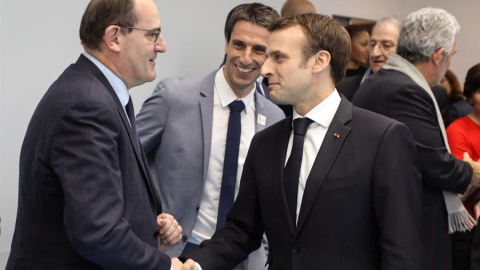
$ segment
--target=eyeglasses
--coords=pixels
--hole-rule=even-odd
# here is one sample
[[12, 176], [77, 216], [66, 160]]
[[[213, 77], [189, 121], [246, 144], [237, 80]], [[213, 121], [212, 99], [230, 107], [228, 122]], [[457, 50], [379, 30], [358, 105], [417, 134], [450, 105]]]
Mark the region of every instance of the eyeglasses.
[[380, 50], [385, 51], [389, 51], [393, 50], [396, 46], [397, 45], [390, 41], [383, 41], [377, 42], [372, 40], [369, 45], [371, 50], [372, 50], [378, 45]]
[[138, 28], [130, 26], [118, 25], [116, 25], [122, 28], [137, 30], [146, 32], [145, 33], [145, 36], [150, 40], [151, 40], [155, 43], [157, 42], [159, 35], [160, 37], [161, 32], [160, 30], [150, 29]]

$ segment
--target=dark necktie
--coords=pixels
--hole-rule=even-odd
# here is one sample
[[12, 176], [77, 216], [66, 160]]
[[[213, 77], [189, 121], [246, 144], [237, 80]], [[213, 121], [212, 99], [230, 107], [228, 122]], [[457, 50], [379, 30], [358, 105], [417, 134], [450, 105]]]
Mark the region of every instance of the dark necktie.
[[129, 100], [126, 106], [125, 107], [126, 112], [129, 119], [132, 130], [133, 135], [135, 140], [140, 147], [138, 136], [136, 127], [134, 110], [133, 103], [131, 97], [129, 97]]
[[293, 121], [294, 128], [294, 132], [293, 143], [291, 153], [287, 163], [284, 169], [284, 177], [283, 182], [288, 205], [291, 217], [294, 225], [296, 224], [296, 216], [297, 202], [298, 190], [300, 171], [302, 161], [303, 153], [303, 148], [305, 137], [306, 132], [309, 125], [313, 120], [306, 118], [298, 118]]
[[230, 110], [228, 125], [224, 162], [222, 180], [220, 195], [217, 223], [217, 228], [222, 227], [225, 223], [227, 214], [233, 204], [237, 174], [240, 138], [241, 134], [241, 113], [245, 107], [244, 102], [237, 100], [229, 104]]

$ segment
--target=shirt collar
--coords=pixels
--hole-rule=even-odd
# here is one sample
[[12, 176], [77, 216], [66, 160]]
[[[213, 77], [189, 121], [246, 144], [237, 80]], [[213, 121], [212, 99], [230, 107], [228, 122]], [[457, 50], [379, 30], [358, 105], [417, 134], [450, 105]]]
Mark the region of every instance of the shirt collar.
[[130, 97], [128, 91], [128, 90], [124, 82], [114, 73], [101, 62], [93, 56], [87, 52], [83, 52], [83, 55], [86, 57], [96, 65], [104, 75], [114, 90], [122, 105], [124, 107], [126, 106], [128, 102]]
[[[340, 103], [341, 99], [339, 94], [336, 89], [328, 96], [328, 97], [308, 112], [305, 116], [322, 126], [328, 129], [331, 123]], [[294, 120], [301, 117], [294, 109], [293, 112], [293, 121]], [[292, 120], [292, 126], [293, 122]]]
[[232, 102], [236, 100], [242, 100], [245, 105], [245, 111], [250, 110], [252, 102], [253, 102], [256, 89], [256, 84], [254, 84], [253, 90], [246, 96], [240, 99], [235, 94], [226, 80], [223, 71], [224, 66], [217, 71], [215, 78], [215, 84], [220, 100], [221, 106], [224, 107], [228, 106]]

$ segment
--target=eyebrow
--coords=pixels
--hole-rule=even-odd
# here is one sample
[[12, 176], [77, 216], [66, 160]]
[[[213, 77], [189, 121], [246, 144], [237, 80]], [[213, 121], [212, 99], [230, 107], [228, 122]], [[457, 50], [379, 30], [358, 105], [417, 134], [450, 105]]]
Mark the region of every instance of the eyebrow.
[[371, 38], [370, 41], [381, 42], [389, 42], [393, 43], [395, 42], [391, 39], [379, 39]]
[[267, 57], [275, 56], [276, 55], [281, 56], [286, 58], [287, 56], [288, 55], [278, 50], [270, 52], [267, 53]]
[[[252, 48], [256, 50], [261, 50], [266, 51], [267, 47], [263, 45], [258, 44], [254, 44], [253, 46], [252, 44]], [[240, 45], [244, 45], [247, 46], [247, 43], [245, 41], [238, 39], [233, 39], [230, 41], [234, 44]]]
[[262, 45], [256, 45], [252, 46], [253, 49], [258, 50], [266, 51], [267, 49], [267, 47]]

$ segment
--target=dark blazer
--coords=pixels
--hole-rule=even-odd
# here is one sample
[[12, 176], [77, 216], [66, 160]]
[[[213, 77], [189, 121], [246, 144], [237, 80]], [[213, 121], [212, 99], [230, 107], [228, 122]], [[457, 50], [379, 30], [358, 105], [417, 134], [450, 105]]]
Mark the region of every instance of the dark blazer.
[[131, 128], [124, 110], [113, 89], [101, 71], [82, 54], [77, 62], [66, 69], [62, 75], [56, 80], [41, 100], [33, 115], [27, 130], [20, 155], [20, 174], [18, 211], [15, 231], [7, 269], [170, 269], [170, 258], [158, 250], [156, 217], [161, 211], [161, 201], [151, 182], [144, 157], [137, 143], [133, 140]]
[[421, 168], [423, 187], [423, 215], [428, 269], [437, 270], [451, 270], [451, 250], [450, 237], [448, 233], [448, 219], [442, 191], [446, 190], [458, 193], [463, 193], [471, 181], [472, 175], [472, 170], [471, 166], [449, 154], [445, 147], [432, 98], [422, 88], [403, 73], [393, 70], [380, 69], [377, 73], [373, 75], [360, 86], [353, 100], [354, 105], [379, 113], [397, 120], [407, 125], [415, 137]]
[[[471, 251], [471, 255], [470, 270], [480, 270], [480, 230], [477, 228], [475, 231], [473, 238]], [[480, 220], [478, 220], [479, 221], [480, 223]]]
[[445, 127], [447, 127], [449, 123], [449, 116], [450, 104], [448, 99], [448, 95], [445, 88], [443, 86], [439, 85], [434, 85], [431, 89], [439, 107]]
[[457, 119], [461, 117], [465, 116], [473, 112], [474, 111], [474, 107], [466, 100], [462, 98], [455, 101], [449, 104], [448, 119], [448, 124], [452, 123]]
[[336, 88], [339, 93], [341, 93], [350, 101], [352, 100], [364, 76], [363, 72], [362, 74], [358, 74], [353, 76], [347, 77], [346, 77], [336, 85]]
[[319, 269], [356, 269], [360, 270], [385, 269], [423, 269], [424, 250], [421, 241], [421, 182], [416, 160], [415, 146], [412, 135], [404, 125], [388, 118], [354, 107], [343, 97], [339, 107], [324, 139], [307, 181], [297, 226], [295, 227], [290, 217], [282, 182], [287, 147], [292, 128], [292, 117], [287, 118], [257, 134], [253, 138], [245, 164], [238, 196], [228, 216], [225, 227], [217, 231], [211, 240], [203, 242], [200, 249], [186, 254], [199, 262], [203, 269], [213, 270], [230, 269], [259, 245], [264, 230], [269, 241], [269, 269], [276, 270]]

